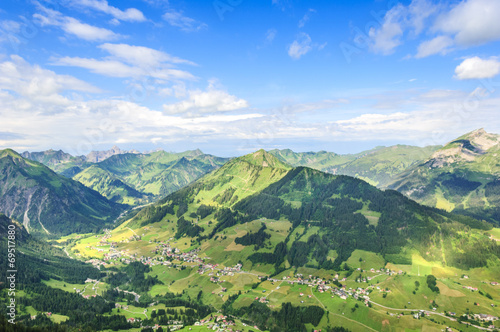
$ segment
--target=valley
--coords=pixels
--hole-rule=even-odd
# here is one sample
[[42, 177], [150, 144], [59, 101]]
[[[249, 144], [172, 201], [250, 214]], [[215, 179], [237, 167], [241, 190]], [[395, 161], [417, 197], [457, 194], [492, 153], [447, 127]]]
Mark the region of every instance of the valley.
[[[305, 167], [293, 167], [262, 149], [250, 154], [232, 159], [219, 168], [154, 203], [123, 213], [115, 224], [104, 224], [98, 232], [76, 233], [39, 240], [28, 233], [26, 247], [43, 245], [44, 252], [58, 252], [61, 262], [55, 273], [51, 263], [42, 269], [39, 287], [24, 279], [26, 290], [21, 295], [20, 315], [32, 318], [24, 321], [27, 325], [59, 324], [63, 329], [81, 325], [78, 311], [51, 306], [50, 314], [39, 293], [55, 292], [82, 306], [88, 301], [99, 302], [103, 312], [92, 314], [92, 322], [84, 324], [95, 330], [143, 331], [149, 328], [168, 330], [271, 331], [308, 331], [314, 329], [328, 331], [462, 331], [466, 329], [492, 331], [499, 329], [500, 282], [500, 247], [497, 242], [500, 229], [487, 222], [420, 205], [393, 190], [382, 191], [361, 180], [346, 176], [330, 174]], [[86, 270], [75, 277], [65, 266], [65, 260], [83, 263]]]

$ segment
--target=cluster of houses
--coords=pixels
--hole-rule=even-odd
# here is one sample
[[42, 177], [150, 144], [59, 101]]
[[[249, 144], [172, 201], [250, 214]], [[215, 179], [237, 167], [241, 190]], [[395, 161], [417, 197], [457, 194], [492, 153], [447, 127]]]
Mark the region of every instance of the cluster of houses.
[[226, 316], [222, 315], [217, 315], [219, 316], [215, 316], [208, 319], [200, 320], [199, 322], [195, 322], [194, 326], [205, 326], [205, 327], [214, 331], [225, 332], [235, 332], [238, 330], [234, 330], [235, 323]]
[[[484, 322], [492, 322], [498, 320], [499, 318], [495, 316], [486, 314], [474, 314], [473, 317], [474, 320]], [[469, 319], [472, 317], [465, 315]]]
[[181, 252], [178, 248], [172, 247], [167, 241], [163, 241], [158, 244], [151, 252], [155, 254], [159, 254], [163, 257], [165, 257], [169, 260], [176, 260], [185, 262], [190, 263], [197, 263], [201, 264], [205, 261], [197, 255], [201, 249], [195, 249], [185, 253]]

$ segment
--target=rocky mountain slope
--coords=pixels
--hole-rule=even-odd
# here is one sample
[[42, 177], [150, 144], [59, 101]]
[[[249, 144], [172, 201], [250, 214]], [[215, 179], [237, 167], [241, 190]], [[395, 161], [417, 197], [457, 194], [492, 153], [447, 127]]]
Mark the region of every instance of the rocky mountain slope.
[[123, 211], [123, 206], [111, 202], [97, 192], [88, 188], [77, 182], [57, 174], [42, 164], [24, 158], [12, 150], [0, 150], [0, 212], [21, 222], [28, 232], [40, 232], [46, 234], [67, 234], [73, 232], [88, 232], [102, 226], [107, 222], [111, 222]]

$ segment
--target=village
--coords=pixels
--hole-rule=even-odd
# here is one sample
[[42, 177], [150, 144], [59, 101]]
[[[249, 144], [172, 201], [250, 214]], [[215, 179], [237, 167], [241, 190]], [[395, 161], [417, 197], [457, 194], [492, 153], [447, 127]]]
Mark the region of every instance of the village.
[[[103, 266], [126, 264], [136, 261], [151, 267], [159, 265], [174, 269], [197, 268], [198, 275], [206, 275], [212, 283], [221, 285], [225, 280], [225, 276], [231, 277], [237, 274], [255, 274], [242, 269], [242, 263], [234, 266], [224, 266], [211, 262], [211, 258], [207, 256], [199, 257], [202, 253], [200, 248], [195, 249], [184, 252], [175, 246], [174, 238], [162, 241], [148, 241], [149, 245], [154, 242], [155, 246], [151, 252], [152, 256], [140, 256], [136, 253], [131, 254], [128, 249], [118, 250], [119, 242], [107, 242], [111, 235], [107, 229], [104, 236], [99, 241], [97, 246], [89, 246], [89, 248], [103, 254], [103, 259], [92, 258], [86, 261], [99, 269]], [[275, 283], [293, 285], [303, 285], [307, 287], [313, 287], [317, 292], [322, 293], [330, 292], [332, 298], [337, 297], [343, 300], [352, 299], [363, 302], [365, 306], [371, 306], [370, 294], [373, 292], [390, 293], [390, 289], [372, 284], [379, 276], [395, 276], [404, 274], [403, 270], [377, 269], [373, 268], [366, 270], [358, 268], [354, 271], [361, 274], [353, 280], [357, 283], [370, 283], [365, 287], [358, 287], [354, 288], [346, 286], [347, 277], [341, 277], [338, 273], [328, 280], [311, 275], [305, 276], [299, 273], [292, 276], [284, 276], [280, 278], [258, 275], [260, 281], [269, 281]], [[216, 331], [233, 331], [234, 322], [223, 316], [218, 316], [212, 319], [207, 319], [196, 322], [195, 326], [203, 326]], [[437, 313], [437, 307], [431, 310], [411, 309], [413, 318], [418, 319], [436, 314], [455, 320], [456, 313]], [[467, 319], [483, 322], [492, 322], [498, 320], [496, 316], [478, 313], [467, 317]], [[255, 297], [255, 300], [270, 306], [268, 297], [274, 290], [266, 295]], [[211, 294], [224, 298], [227, 293], [227, 288], [220, 286], [220, 290]], [[174, 331], [184, 327], [178, 322], [172, 322], [168, 329]], [[141, 237], [135, 234], [122, 242], [127, 243], [131, 241], [142, 241]], [[463, 288], [472, 291], [478, 291], [478, 287], [463, 286]], [[388, 315], [401, 317], [401, 314], [388, 313]], [[306, 296], [304, 292], [300, 292], [297, 296], [302, 297]], [[499, 284], [493, 280], [490, 284], [494, 286]], [[134, 294], [138, 302], [139, 295], [135, 293], [129, 292]], [[468, 279], [464, 274], [463, 279]], [[309, 299], [313, 295], [307, 295]], [[88, 298], [89, 294], [83, 297]], [[300, 303], [305, 302], [299, 299]]]

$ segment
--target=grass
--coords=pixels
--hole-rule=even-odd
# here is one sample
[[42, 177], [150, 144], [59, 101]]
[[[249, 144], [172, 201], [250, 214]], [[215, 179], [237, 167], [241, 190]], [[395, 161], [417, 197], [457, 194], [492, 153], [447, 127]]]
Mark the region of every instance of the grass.
[[349, 266], [356, 269], [360, 268], [364, 270], [370, 270], [372, 267], [376, 270], [385, 267], [385, 261], [383, 257], [379, 254], [362, 250], [355, 250], [350, 257], [346, 262]]
[[435, 208], [442, 209], [449, 212], [453, 210], [455, 208], [455, 204], [452, 204], [454, 203], [448, 201], [444, 196], [442, 189], [440, 187], [436, 187], [436, 191], [434, 196], [436, 200]]
[[70, 319], [68, 318], [70, 317], [63, 315], [55, 314], [53, 313], [50, 317], [51, 320], [55, 323], [59, 323], [64, 322]]
[[42, 280], [43, 283], [50, 287], [60, 289], [69, 292], [73, 293], [80, 289], [82, 295], [90, 295], [88, 296], [96, 295], [101, 296], [103, 292], [109, 288], [109, 285], [103, 282], [99, 282], [95, 287], [95, 283], [75, 284], [71, 284], [66, 282], [53, 279], [47, 280]]
[[491, 235], [491, 237], [497, 241], [500, 241], [500, 228], [494, 228], [491, 230], [487, 232]]

